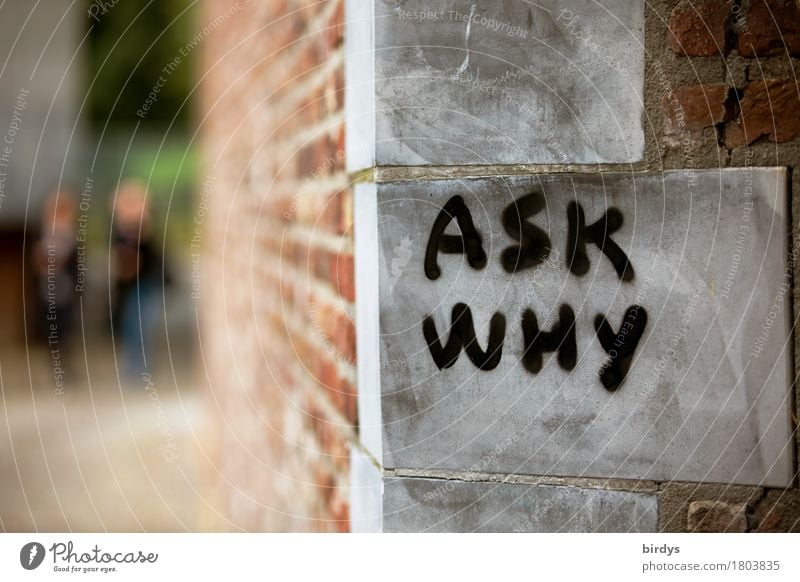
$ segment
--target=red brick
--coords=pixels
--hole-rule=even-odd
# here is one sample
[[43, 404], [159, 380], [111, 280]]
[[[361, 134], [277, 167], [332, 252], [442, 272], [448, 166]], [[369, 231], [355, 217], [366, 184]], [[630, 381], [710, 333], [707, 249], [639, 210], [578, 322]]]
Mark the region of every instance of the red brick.
[[294, 199], [289, 197], [275, 199], [269, 206], [268, 212], [272, 217], [285, 222], [292, 222], [296, 217], [296, 212], [294, 212]]
[[788, 53], [793, 56], [800, 56], [800, 9], [795, 0], [752, 0], [752, 4], [738, 36], [738, 50], [741, 55], [749, 57], [782, 54]]
[[342, 125], [334, 134], [326, 134], [320, 141], [322, 150], [321, 155], [322, 159], [326, 162], [324, 170], [326, 174], [331, 174], [341, 170], [344, 168], [343, 160], [344, 144], [343, 134], [345, 133]]
[[324, 104], [323, 109], [326, 116], [330, 116], [334, 114], [339, 110], [338, 103], [338, 99], [336, 83], [336, 72], [332, 72], [325, 84], [321, 102]]
[[328, 198], [322, 211], [319, 222], [319, 227], [336, 234], [344, 234], [346, 231], [346, 224], [344, 218], [344, 203], [345, 193], [339, 192]]
[[337, 163], [335, 167], [336, 170], [344, 170], [345, 143], [346, 137], [344, 124], [342, 124], [337, 132], [335, 146], [335, 156]]
[[315, 474], [315, 484], [320, 490], [320, 495], [323, 502], [326, 506], [330, 502], [335, 491], [335, 488], [333, 476], [327, 471], [321, 467], [317, 467]]
[[318, 154], [319, 151], [317, 142], [312, 142], [312, 143], [305, 145], [299, 152], [297, 156], [297, 173], [298, 177], [305, 178], [311, 177], [316, 170], [320, 161]]
[[750, 144], [763, 137], [774, 142], [786, 142], [797, 138], [800, 134], [800, 96], [797, 82], [787, 79], [772, 79], [752, 83], [745, 87], [744, 94], [740, 104], [740, 113], [738, 119], [726, 126], [724, 136], [725, 144], [731, 148]]
[[332, 403], [337, 410], [343, 410], [345, 403], [345, 395], [339, 389], [339, 381], [338, 374], [335, 363], [327, 357], [322, 360], [322, 365], [320, 377], [318, 379], [327, 393]]
[[[323, 116], [323, 112], [319, 104], [319, 100], [314, 96], [310, 96], [300, 107], [292, 118], [293, 120], [297, 119], [306, 127], [317, 123]], [[293, 130], [286, 135], [290, 135], [294, 131], [294, 127], [289, 129]]]
[[329, 274], [334, 267], [336, 259], [331, 253], [323, 249], [315, 249], [311, 251], [310, 270], [313, 272], [314, 276], [320, 279], [328, 280]]
[[357, 404], [357, 393], [355, 387], [348, 380], [342, 380], [340, 383], [340, 389], [344, 395], [345, 401], [343, 412], [347, 420], [355, 425], [358, 419]]
[[337, 256], [335, 263], [334, 283], [340, 295], [344, 298], [351, 302], [355, 301], [355, 286], [354, 263], [354, 257], [350, 254], [341, 254]]
[[340, 111], [344, 108], [345, 90], [345, 75], [343, 69], [339, 68], [334, 73], [334, 90], [336, 91], [337, 107]]
[[296, 81], [302, 80], [310, 73], [311, 73], [324, 62], [324, 51], [317, 42], [306, 42], [301, 51], [302, 51], [295, 69], [294, 68], [292, 77], [296, 77]]
[[726, 3], [722, 0], [701, 0], [677, 7], [673, 10], [669, 20], [668, 36], [671, 48], [676, 54], [695, 57], [721, 55], [725, 53], [726, 27], [730, 12]]
[[344, 2], [340, 0], [328, 24], [328, 28], [326, 34], [327, 50], [332, 51], [339, 47], [343, 43], [344, 27]]
[[335, 522], [337, 532], [346, 533], [350, 531], [349, 504], [345, 501], [341, 499], [336, 499], [332, 505], [331, 510], [331, 514]]
[[335, 325], [331, 332], [331, 340], [337, 351], [339, 358], [352, 365], [354, 364], [356, 352], [356, 334], [354, 322], [344, 313], [339, 313], [334, 319]]
[[682, 133], [683, 131], [698, 132], [705, 128], [716, 125], [724, 121], [726, 110], [725, 104], [729, 90], [725, 84], [709, 84], [705, 85], [678, 86], [672, 94], [663, 97], [662, 103], [665, 119], [665, 133], [673, 135]]

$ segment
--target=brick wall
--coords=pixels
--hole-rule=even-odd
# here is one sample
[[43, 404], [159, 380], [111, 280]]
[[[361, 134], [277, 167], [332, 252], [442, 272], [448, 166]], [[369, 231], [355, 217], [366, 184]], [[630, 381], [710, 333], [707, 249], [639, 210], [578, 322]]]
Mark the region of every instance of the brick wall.
[[800, 9], [794, 0], [702, 0], [695, 2], [658, 2], [649, 4], [647, 38], [649, 82], [648, 111], [653, 127], [649, 151], [651, 164], [660, 158], [667, 167], [698, 167], [743, 166], [745, 151], [752, 155], [752, 165], [793, 165], [800, 135], [800, 118], [797, 113], [800, 102], [796, 73], [800, 48]]
[[204, 181], [201, 265], [202, 355], [212, 401], [217, 413], [214, 438], [217, 474], [213, 476], [226, 527], [250, 530], [348, 531], [348, 441], [353, 440], [356, 406], [354, 382], [355, 346], [351, 195], [344, 169], [343, 78], [343, 2], [306, 0], [252, 1], [206, 0], [201, 18], [204, 24], [220, 22], [204, 43], [201, 117], [204, 160], [201, 177]]
[[[672, 1], [660, 0], [646, 4], [646, 41], [647, 63], [646, 101], [647, 117], [647, 166], [654, 169], [778, 166], [790, 166], [794, 233], [799, 233], [796, 217], [800, 216], [796, 194], [800, 189], [800, 174], [797, 170], [800, 153], [800, 91], [797, 80], [800, 52], [800, 8], [795, 0], [716, 0]], [[762, 488], [670, 483], [661, 485], [660, 528], [664, 531], [800, 531], [800, 489], [777, 490]], [[795, 346], [795, 363], [799, 352]]]

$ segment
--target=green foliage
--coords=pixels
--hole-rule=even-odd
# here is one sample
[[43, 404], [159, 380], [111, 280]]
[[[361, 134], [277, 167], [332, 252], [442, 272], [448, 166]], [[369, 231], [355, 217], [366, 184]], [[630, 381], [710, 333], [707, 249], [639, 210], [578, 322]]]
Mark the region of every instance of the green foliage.
[[158, 144], [159, 150], [154, 143], [150, 148], [137, 148], [132, 154], [128, 166], [128, 174], [149, 182], [152, 190], [158, 192], [160, 196], [168, 196], [172, 190], [180, 190], [174, 194], [181, 195], [180, 189], [187, 184], [192, 184], [197, 170], [194, 149], [187, 149], [187, 145], [182, 141], [177, 142], [169, 141], [163, 145]]
[[[177, 129], [185, 128], [191, 114], [188, 105], [181, 106], [191, 90], [196, 54], [190, 53], [186, 58], [179, 53], [195, 33], [193, 9], [198, 0], [117, 0], [116, 4], [106, 0], [107, 10], [96, 12], [96, 18], [86, 17], [90, 32], [89, 67], [87, 85], [93, 83], [90, 94], [89, 115], [94, 128], [102, 128], [108, 119], [116, 126], [138, 122], [137, 113], [154, 87], [165, 66], [179, 56], [182, 62], [166, 79], [153, 106], [145, 115], [148, 122], [169, 122], [177, 115]], [[87, 11], [93, 3], [104, 4], [98, 0], [87, 0]]]

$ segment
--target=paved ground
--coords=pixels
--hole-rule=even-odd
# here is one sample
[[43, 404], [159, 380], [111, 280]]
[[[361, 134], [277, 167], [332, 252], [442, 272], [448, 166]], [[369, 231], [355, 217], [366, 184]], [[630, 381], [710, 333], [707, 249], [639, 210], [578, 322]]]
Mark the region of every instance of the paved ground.
[[174, 378], [168, 362], [163, 362], [151, 384], [144, 380], [121, 384], [116, 374], [113, 352], [101, 342], [87, 349], [88, 368], [82, 352], [73, 359], [73, 370], [81, 372], [64, 386], [63, 395], [57, 393], [47, 352], [40, 348], [29, 351], [8, 346], [0, 349], [0, 531], [191, 531], [223, 528], [202, 484], [213, 467], [206, 456], [203, 398], [193, 385], [188, 357], [182, 358]]

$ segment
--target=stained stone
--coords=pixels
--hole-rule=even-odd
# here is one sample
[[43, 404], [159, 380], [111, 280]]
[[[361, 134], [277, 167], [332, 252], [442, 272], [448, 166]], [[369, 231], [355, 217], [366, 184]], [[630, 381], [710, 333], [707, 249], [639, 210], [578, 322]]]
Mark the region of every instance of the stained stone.
[[644, 3], [639, 0], [615, 0], [599, 3], [576, 0], [554, 0], [498, 2], [494, 0], [349, 0], [347, 6], [347, 78], [348, 164], [351, 171], [376, 165], [586, 164], [639, 161], [643, 156]]
[[657, 500], [654, 495], [624, 491], [599, 490], [570, 487], [412, 478], [389, 478], [385, 482], [383, 527], [386, 532], [651, 532], [657, 531]]
[[[404, 182], [360, 186], [356, 191], [356, 254], [366, 259], [357, 265], [360, 424], [368, 449], [386, 467], [586, 477], [607, 477], [788, 486], [793, 472], [791, 441], [790, 272], [785, 169], [753, 168], [652, 173], [569, 174]], [[472, 256], [460, 252], [469, 227], [463, 214], [457, 222], [455, 197], [460, 197], [478, 236], [466, 242]], [[466, 351], [447, 348], [454, 307], [459, 320], [453, 337], [467, 345]], [[440, 246], [429, 239], [440, 214]], [[495, 348], [503, 344], [497, 354], [485, 354], [491, 333]], [[518, 238], [527, 247], [516, 263]], [[466, 324], [465, 305], [475, 327]]]

